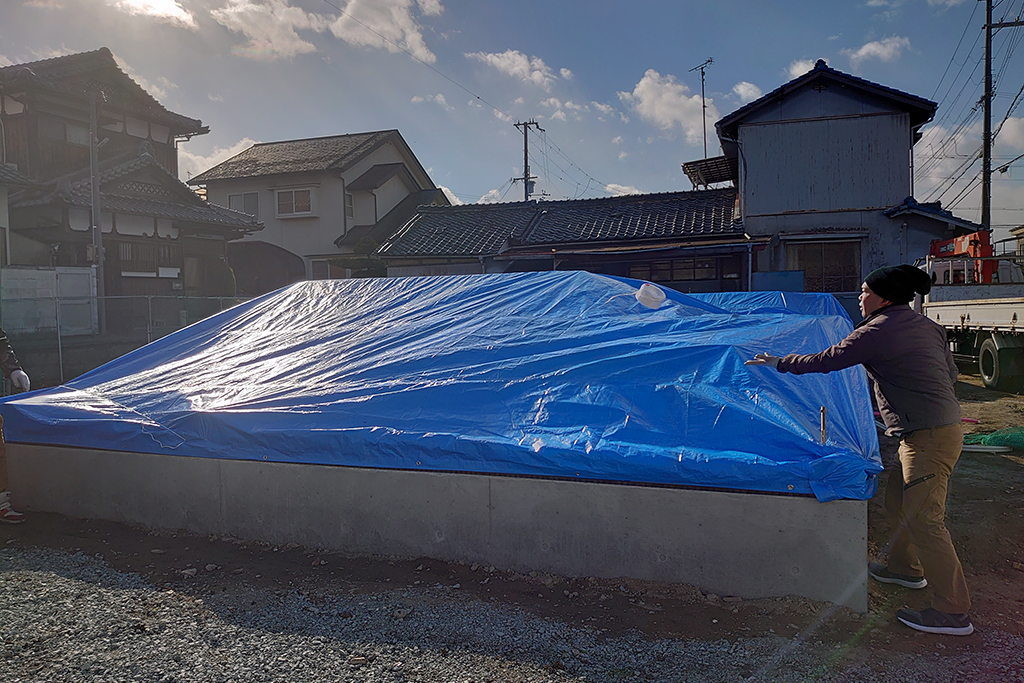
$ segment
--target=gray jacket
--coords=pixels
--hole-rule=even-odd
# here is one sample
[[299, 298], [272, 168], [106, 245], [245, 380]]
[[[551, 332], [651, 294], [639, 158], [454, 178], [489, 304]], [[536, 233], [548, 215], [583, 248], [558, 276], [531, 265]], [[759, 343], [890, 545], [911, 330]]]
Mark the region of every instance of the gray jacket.
[[936, 323], [914, 311], [908, 305], [890, 305], [876, 311], [862, 322], [841, 342], [819, 353], [807, 355], [790, 354], [781, 359], [777, 368], [781, 372], [800, 374], [814, 372], [826, 373], [862, 363], [872, 384], [878, 408], [889, 436], [897, 436], [917, 430], [960, 423], [960, 408], [954, 392], [954, 385], [958, 372], [947, 342], [945, 330]]

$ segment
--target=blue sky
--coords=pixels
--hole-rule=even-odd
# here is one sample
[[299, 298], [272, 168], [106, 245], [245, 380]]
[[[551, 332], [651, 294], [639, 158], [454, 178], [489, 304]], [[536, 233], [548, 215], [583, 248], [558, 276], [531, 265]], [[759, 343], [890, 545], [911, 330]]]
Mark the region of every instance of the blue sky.
[[[179, 148], [183, 180], [257, 142], [398, 128], [435, 181], [461, 202], [521, 200], [523, 189], [509, 179], [522, 174], [523, 138], [513, 123], [536, 118], [544, 133], [531, 132], [531, 172], [539, 177], [536, 190], [553, 199], [692, 189], [679, 164], [703, 157], [701, 82], [696, 66], [710, 58], [705, 84], [709, 157], [720, 153], [713, 124], [719, 118], [807, 70], [818, 57], [842, 71], [939, 102], [939, 111], [915, 152], [917, 199], [940, 200], [962, 218], [980, 219], [980, 193], [970, 185], [981, 169], [969, 159], [981, 144], [981, 108], [971, 112], [981, 93], [984, 4], [974, 0], [870, 0], [858, 2], [634, 0], [630, 2], [439, 0], [5, 0], [0, 6], [0, 66], [109, 47], [124, 70], [171, 110], [203, 121], [212, 130]], [[1024, 29], [1014, 27], [995, 34], [997, 84], [993, 126], [1003, 123], [996, 141], [994, 167], [1009, 164], [1006, 173], [995, 173], [992, 222], [1003, 231], [1024, 222], [1024, 159], [1012, 160], [1024, 152], [1024, 108], [1015, 97], [1024, 85], [1024, 50], [1015, 51]], [[1001, 0], [994, 16], [1017, 19], [1024, 0]]]

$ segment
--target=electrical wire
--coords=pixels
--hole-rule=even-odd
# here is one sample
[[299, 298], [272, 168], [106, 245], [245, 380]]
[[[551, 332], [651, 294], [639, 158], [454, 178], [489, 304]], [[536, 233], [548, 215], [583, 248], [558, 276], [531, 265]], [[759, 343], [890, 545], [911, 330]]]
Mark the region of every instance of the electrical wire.
[[[509, 114], [433, 66], [415, 55], [404, 47], [389, 39], [338, 6], [329, 0], [323, 0], [323, 2], [333, 8], [340, 14], [350, 19], [394, 47], [481, 102], [500, 115], [503, 120], [513, 120], [514, 118]], [[603, 189], [606, 185], [595, 179], [584, 171], [563, 152], [553, 141], [551, 144], [565, 160], [588, 179], [588, 187], [591, 182], [599, 184]]]

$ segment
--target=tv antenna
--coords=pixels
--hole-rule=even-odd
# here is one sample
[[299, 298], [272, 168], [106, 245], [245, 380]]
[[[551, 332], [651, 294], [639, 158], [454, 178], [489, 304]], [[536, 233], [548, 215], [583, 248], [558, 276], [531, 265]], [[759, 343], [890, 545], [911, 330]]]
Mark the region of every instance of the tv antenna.
[[702, 116], [702, 120], [704, 144], [704, 158], [707, 159], [707, 143], [706, 120], [705, 82], [705, 69], [713, 63], [713, 59], [709, 57], [708, 59], [699, 65], [689, 70], [691, 72], [699, 70], [701, 77]]

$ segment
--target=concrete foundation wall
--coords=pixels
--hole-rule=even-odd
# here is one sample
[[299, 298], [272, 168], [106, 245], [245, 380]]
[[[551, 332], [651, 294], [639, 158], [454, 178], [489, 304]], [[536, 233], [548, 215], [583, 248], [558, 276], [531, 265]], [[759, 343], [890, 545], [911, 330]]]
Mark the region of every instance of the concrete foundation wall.
[[74, 517], [110, 520], [283, 544], [289, 542], [326, 549], [471, 562], [520, 571], [537, 570], [572, 576], [625, 577], [692, 584], [717, 594], [756, 598], [794, 594], [844, 605], [863, 612], [867, 609], [866, 541], [867, 511], [866, 501], [838, 501], [822, 504], [812, 498], [508, 477], [207, 459], [8, 443], [9, 472], [15, 505], [30, 511], [54, 512]]

